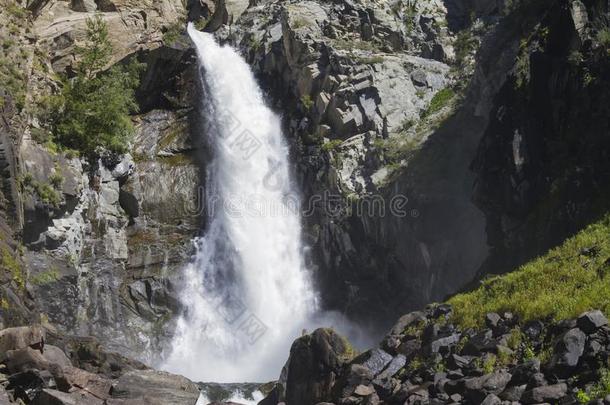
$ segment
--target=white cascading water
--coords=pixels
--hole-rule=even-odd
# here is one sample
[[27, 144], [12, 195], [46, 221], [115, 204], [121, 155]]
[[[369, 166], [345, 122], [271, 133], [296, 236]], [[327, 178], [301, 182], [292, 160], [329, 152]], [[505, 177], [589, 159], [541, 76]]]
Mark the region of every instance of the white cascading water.
[[293, 203], [296, 199], [289, 180], [288, 149], [284, 142], [279, 118], [266, 106], [262, 94], [248, 65], [236, 51], [228, 46], [219, 47], [212, 35], [200, 32], [189, 24], [188, 32], [197, 49], [205, 96], [203, 108], [209, 122], [206, 135], [215, 157], [208, 167], [206, 186], [208, 221], [205, 235], [195, 241], [198, 253], [185, 270], [186, 285], [180, 296], [187, 311], [178, 322], [172, 350], [163, 368], [185, 375], [194, 380], [223, 382], [266, 381], [276, 379], [287, 356], [291, 342], [297, 337], [316, 308], [316, 297], [302, 259], [301, 244], [301, 229], [299, 213]]

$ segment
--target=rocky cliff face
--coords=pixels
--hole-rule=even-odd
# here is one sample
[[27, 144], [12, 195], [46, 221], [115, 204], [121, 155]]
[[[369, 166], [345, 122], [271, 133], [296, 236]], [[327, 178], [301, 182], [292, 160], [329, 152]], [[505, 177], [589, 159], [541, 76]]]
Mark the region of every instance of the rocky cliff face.
[[607, 211], [608, 195], [607, 156], [609, 152], [607, 120], [601, 117], [608, 117], [608, 39], [608, 6], [605, 2], [585, 1], [546, 3], [544, 10], [524, 9], [520, 14], [532, 29], [521, 36], [519, 51], [509, 79], [495, 96], [488, 126], [472, 166], [478, 177], [474, 198], [486, 215], [488, 240], [493, 253], [482, 272], [506, 271], [558, 243]]
[[[472, 279], [488, 254], [484, 215], [472, 201], [472, 190], [475, 178], [469, 168], [486, 125], [493, 97], [512, 68], [518, 45], [517, 33], [507, 24], [495, 25], [505, 10], [503, 5], [493, 7], [447, 2], [381, 4], [365, 2], [262, 2], [246, 10], [232, 30], [220, 33], [241, 46], [284, 114], [287, 130], [292, 140], [306, 206], [309, 210], [306, 237], [313, 250], [312, 261], [318, 268], [317, 279], [327, 305], [361, 319], [384, 323], [405, 309], [414, 308], [453, 292]], [[474, 55], [481, 41], [483, 46], [476, 64]]]
[[[6, 249], [6, 261], [15, 267], [4, 290], [2, 310], [4, 326], [22, 324], [24, 319], [42, 321], [66, 333], [97, 336], [107, 347], [151, 361], [150, 353], [161, 352], [171, 330], [170, 322], [180, 310], [178, 296], [179, 268], [189, 257], [190, 241], [199, 229], [198, 195], [200, 162], [197, 144], [191, 136], [192, 102], [186, 89], [194, 78], [190, 54], [179, 47], [164, 46], [164, 34], [183, 23], [187, 11], [181, 1], [143, 2], [46, 1], [29, 3], [30, 17], [14, 2], [3, 13], [3, 18], [23, 30], [24, 71], [22, 75], [29, 99], [27, 108], [9, 110], [5, 104], [3, 133], [5, 178], [4, 186], [7, 242], [15, 232], [20, 243], [11, 242]], [[134, 117], [136, 131], [130, 155], [90, 163], [71, 154], [58, 152], [45, 140], [44, 99], [55, 86], [58, 74], [72, 74], [76, 48], [84, 36], [86, 19], [100, 11], [108, 26], [114, 50], [111, 65], [136, 56], [147, 65], [138, 94], [141, 114]]]
[[[607, 46], [595, 38], [607, 29], [606, 6], [600, 3], [562, 2], [503, 3], [458, 2], [376, 3], [360, 2], [260, 2], [248, 8], [234, 26], [219, 33], [242, 48], [283, 114], [292, 143], [305, 204], [309, 211], [306, 234], [325, 304], [357, 318], [384, 324], [402, 311], [415, 308], [458, 291], [484, 273], [505, 271], [540, 253], [592, 220], [602, 205], [606, 147], [604, 133], [605, 98]], [[571, 134], [586, 133], [588, 141]], [[390, 211], [394, 202], [402, 209]]]

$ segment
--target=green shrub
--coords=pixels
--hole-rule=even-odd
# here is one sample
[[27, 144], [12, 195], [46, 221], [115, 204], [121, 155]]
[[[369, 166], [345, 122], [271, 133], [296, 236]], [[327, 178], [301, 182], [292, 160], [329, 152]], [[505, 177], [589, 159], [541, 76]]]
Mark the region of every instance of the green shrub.
[[1, 262], [2, 268], [6, 271], [10, 273], [11, 278], [20, 289], [25, 289], [25, 278], [23, 269], [18, 259], [12, 255], [8, 248], [4, 247], [3, 246], [2, 251]]
[[310, 21], [304, 18], [296, 18], [290, 25], [292, 29], [298, 29], [306, 27], [313, 24]]
[[481, 367], [485, 374], [489, 374], [493, 373], [496, 367], [497, 362], [497, 358], [495, 355], [491, 354], [487, 356], [483, 362], [482, 367]]
[[34, 184], [34, 189], [36, 193], [42, 202], [58, 207], [61, 202], [61, 195], [54, 187], [49, 184], [36, 182]]
[[594, 22], [594, 28], [596, 32], [595, 37], [596, 41], [603, 47], [607, 49], [610, 48], [610, 15], [606, 14], [601, 16]]
[[18, 178], [17, 182], [22, 192], [34, 194], [43, 202], [57, 207], [61, 203], [62, 199], [61, 193], [57, 190], [63, 182], [63, 177], [60, 181], [58, 177], [52, 180], [53, 174], [49, 180], [56, 183], [61, 182], [57, 188], [54, 185], [41, 182], [33, 178], [32, 174], [28, 172]]
[[516, 60], [515, 67], [515, 84], [517, 89], [521, 89], [529, 82], [530, 72], [530, 62], [529, 45], [527, 39], [522, 39], [520, 42], [520, 49]]
[[587, 404], [591, 401], [591, 397], [584, 391], [582, 390], [578, 390], [576, 393], [576, 398], [580, 404]]
[[26, 19], [30, 16], [28, 10], [13, 2], [9, 2], [9, 3], [10, 4], [6, 5], [6, 9], [10, 15], [11, 14], [14, 18], [21, 19]]
[[359, 63], [364, 64], [371, 65], [383, 63], [385, 59], [384, 58], [383, 56], [377, 55], [379, 56], [363, 57], [359, 57], [358, 59]]
[[310, 110], [313, 108], [314, 104], [314, 102], [310, 95], [303, 95], [301, 98], [301, 102], [305, 109], [309, 111]]
[[519, 328], [515, 326], [510, 332], [510, 334], [507, 340], [507, 346], [512, 350], [517, 350], [520, 346], [523, 340], [523, 334]]
[[423, 119], [438, 112], [444, 107], [452, 100], [455, 95], [454, 90], [448, 87], [437, 92], [432, 99], [427, 109], [422, 115]]
[[610, 28], [606, 27], [598, 31], [596, 35], [596, 39], [598, 43], [602, 46], [606, 48], [610, 47]]
[[[171, 45], [182, 40], [185, 36], [186, 17], [183, 17], [167, 26], [163, 35], [163, 43], [166, 45]], [[202, 19], [196, 22], [195, 25], [197, 29], [200, 29], [201, 23], [202, 20], [206, 26], [208, 22]]]
[[139, 84], [139, 74], [144, 66], [134, 60], [125, 65], [115, 66], [104, 72], [100, 71], [110, 62], [112, 47], [108, 38], [107, 26], [99, 14], [87, 21], [87, 37], [86, 46], [76, 49], [80, 60], [76, 68], [77, 76], [71, 80], [64, 79], [61, 94], [56, 97], [53, 104], [57, 112], [53, 126], [55, 139], [60, 146], [77, 150], [90, 158], [96, 158], [102, 148], [115, 153], [122, 153], [126, 151], [128, 142], [134, 130], [129, 114], [138, 110], [135, 100], [135, 90]]
[[30, 283], [37, 285], [44, 285], [52, 283], [59, 280], [60, 276], [57, 269], [53, 268], [47, 271], [44, 271], [30, 278]]
[[467, 59], [471, 53], [475, 52], [478, 46], [478, 42], [470, 30], [466, 29], [458, 32], [454, 46], [456, 58], [456, 63], [459, 68], [465, 65]]
[[514, 272], [505, 275], [492, 277], [484, 281], [480, 287], [471, 292], [457, 295], [448, 301], [454, 306], [453, 321], [463, 327], [482, 327], [486, 313], [509, 311], [517, 315], [522, 322], [537, 319], [551, 318], [557, 321], [575, 317], [585, 311], [593, 309], [601, 309], [606, 315], [610, 315], [610, 215], [592, 224], [545, 255], [526, 264]]
[[62, 186], [64, 181], [64, 178], [60, 172], [56, 169], [54, 173], [49, 176], [49, 181], [52, 186], [56, 189], [60, 190]]
[[343, 142], [342, 140], [336, 139], [335, 140], [331, 140], [327, 142], [322, 145], [322, 150], [328, 152], [336, 150]]

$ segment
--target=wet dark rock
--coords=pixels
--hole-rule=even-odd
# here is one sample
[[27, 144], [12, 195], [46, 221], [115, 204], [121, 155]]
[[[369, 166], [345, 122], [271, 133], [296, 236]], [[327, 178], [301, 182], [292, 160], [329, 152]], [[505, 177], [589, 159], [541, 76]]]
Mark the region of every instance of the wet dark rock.
[[526, 390], [526, 384], [522, 385], [512, 386], [505, 389], [499, 396], [503, 401], [519, 402], [523, 394]]
[[421, 341], [418, 339], [411, 339], [401, 343], [397, 350], [397, 352], [402, 354], [409, 359], [413, 357], [421, 348]]
[[487, 313], [485, 319], [485, 323], [487, 327], [492, 329], [497, 328], [502, 319], [497, 313]]
[[418, 386], [413, 388], [408, 391], [407, 398], [404, 405], [414, 405], [424, 403], [429, 400], [429, 394], [428, 390], [426, 386]]
[[374, 377], [371, 371], [365, 366], [358, 364], [350, 364], [349, 366], [338, 381], [333, 389], [333, 397], [341, 398], [349, 396], [354, 392], [355, 388], [360, 385], [369, 385], [372, 381]]
[[440, 353], [448, 353], [451, 347], [459, 342], [460, 338], [460, 334], [453, 334], [453, 335], [436, 340], [430, 343], [425, 349], [429, 354]]
[[479, 377], [469, 378], [461, 380], [448, 382], [445, 386], [445, 390], [449, 395], [457, 393], [462, 395], [467, 399], [476, 403], [479, 403], [484, 400], [487, 395], [492, 394], [496, 395], [501, 393], [509, 382], [511, 378], [511, 375], [503, 370]]
[[450, 368], [454, 370], [456, 369], [460, 369], [466, 366], [470, 363], [471, 359], [471, 358], [463, 356], [461, 356], [457, 354], [454, 354], [450, 355], [447, 363]]
[[481, 403], [481, 405], [500, 405], [502, 401], [501, 400], [500, 398], [493, 394], [489, 394]]
[[494, 351], [495, 347], [495, 343], [492, 338], [493, 335], [491, 330], [485, 330], [475, 335], [468, 340], [463, 349], [461, 354], [468, 355], [476, 356], [480, 355], [484, 352], [489, 352]]
[[402, 335], [408, 327], [420, 322], [426, 320], [426, 316], [424, 312], [420, 311], [415, 311], [401, 316], [394, 326], [392, 328], [389, 335]]
[[435, 323], [434, 323], [427, 325], [424, 329], [421, 338], [423, 344], [425, 345], [429, 344], [439, 336], [440, 327], [441, 326]]
[[584, 352], [586, 336], [580, 329], [574, 328], [563, 334], [558, 340], [555, 346], [555, 353], [552, 359], [551, 364], [552, 369], [560, 376], [568, 376], [578, 364], [579, 361]]
[[533, 321], [526, 323], [526, 324], [522, 330], [522, 331], [528, 339], [533, 340], [537, 339], [541, 334], [544, 328], [544, 324], [540, 321], [535, 320], [537, 321]]
[[534, 358], [516, 366], [513, 368], [511, 370], [512, 377], [511, 382], [512, 385], [519, 385], [528, 383], [532, 377], [534, 375], [540, 372], [540, 368], [541, 364], [539, 359]]
[[[320, 402], [332, 396], [332, 389], [341, 370], [349, 357], [350, 348], [346, 340], [331, 329], [318, 329], [310, 335], [306, 335], [296, 340], [292, 345], [289, 359], [287, 363], [286, 391], [286, 402], [295, 404]], [[370, 370], [374, 375], [382, 370], [378, 369], [388, 364], [392, 357], [381, 349], [362, 356], [362, 363], [355, 361], [355, 363], [359, 363]]]
[[527, 382], [527, 389], [530, 389], [547, 385], [547, 381], [545, 375], [542, 373], [534, 373]]
[[353, 362], [359, 364], [369, 369], [374, 376], [376, 376], [392, 361], [393, 357], [386, 352], [380, 349], [372, 349], [358, 356]]
[[451, 380], [458, 380], [464, 378], [464, 374], [461, 369], [456, 369], [458, 370], [450, 370], [447, 374], [447, 378]]
[[30, 369], [23, 372], [13, 374], [8, 377], [8, 384], [6, 388], [11, 391], [14, 391], [16, 396], [28, 401], [34, 398], [39, 391], [46, 387], [55, 387], [55, 383], [49, 372]]
[[442, 316], [446, 316], [450, 315], [453, 311], [452, 307], [450, 305], [446, 304], [440, 304], [436, 306], [435, 307], [433, 313], [433, 318], [438, 318]]
[[604, 326], [608, 325], [608, 320], [601, 311], [597, 310], [587, 312], [579, 316], [577, 320], [577, 324], [580, 329], [587, 334], [592, 334], [600, 328]]
[[567, 395], [567, 386], [564, 382], [559, 384], [537, 387], [532, 389], [525, 392], [522, 397], [522, 402], [526, 404], [550, 403], [554, 403]]

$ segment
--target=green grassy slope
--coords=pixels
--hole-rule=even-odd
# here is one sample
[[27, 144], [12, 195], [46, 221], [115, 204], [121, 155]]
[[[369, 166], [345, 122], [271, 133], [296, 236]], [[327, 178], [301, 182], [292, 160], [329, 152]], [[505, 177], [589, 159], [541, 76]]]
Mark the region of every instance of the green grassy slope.
[[574, 317], [589, 309], [601, 309], [606, 316], [610, 316], [610, 214], [585, 229], [545, 255], [526, 264], [512, 273], [487, 279], [474, 291], [458, 295], [448, 301], [454, 308], [453, 321], [463, 327], [479, 327], [484, 321], [486, 313], [510, 311], [519, 316], [522, 322], [535, 319], [548, 319], [559, 320]]

